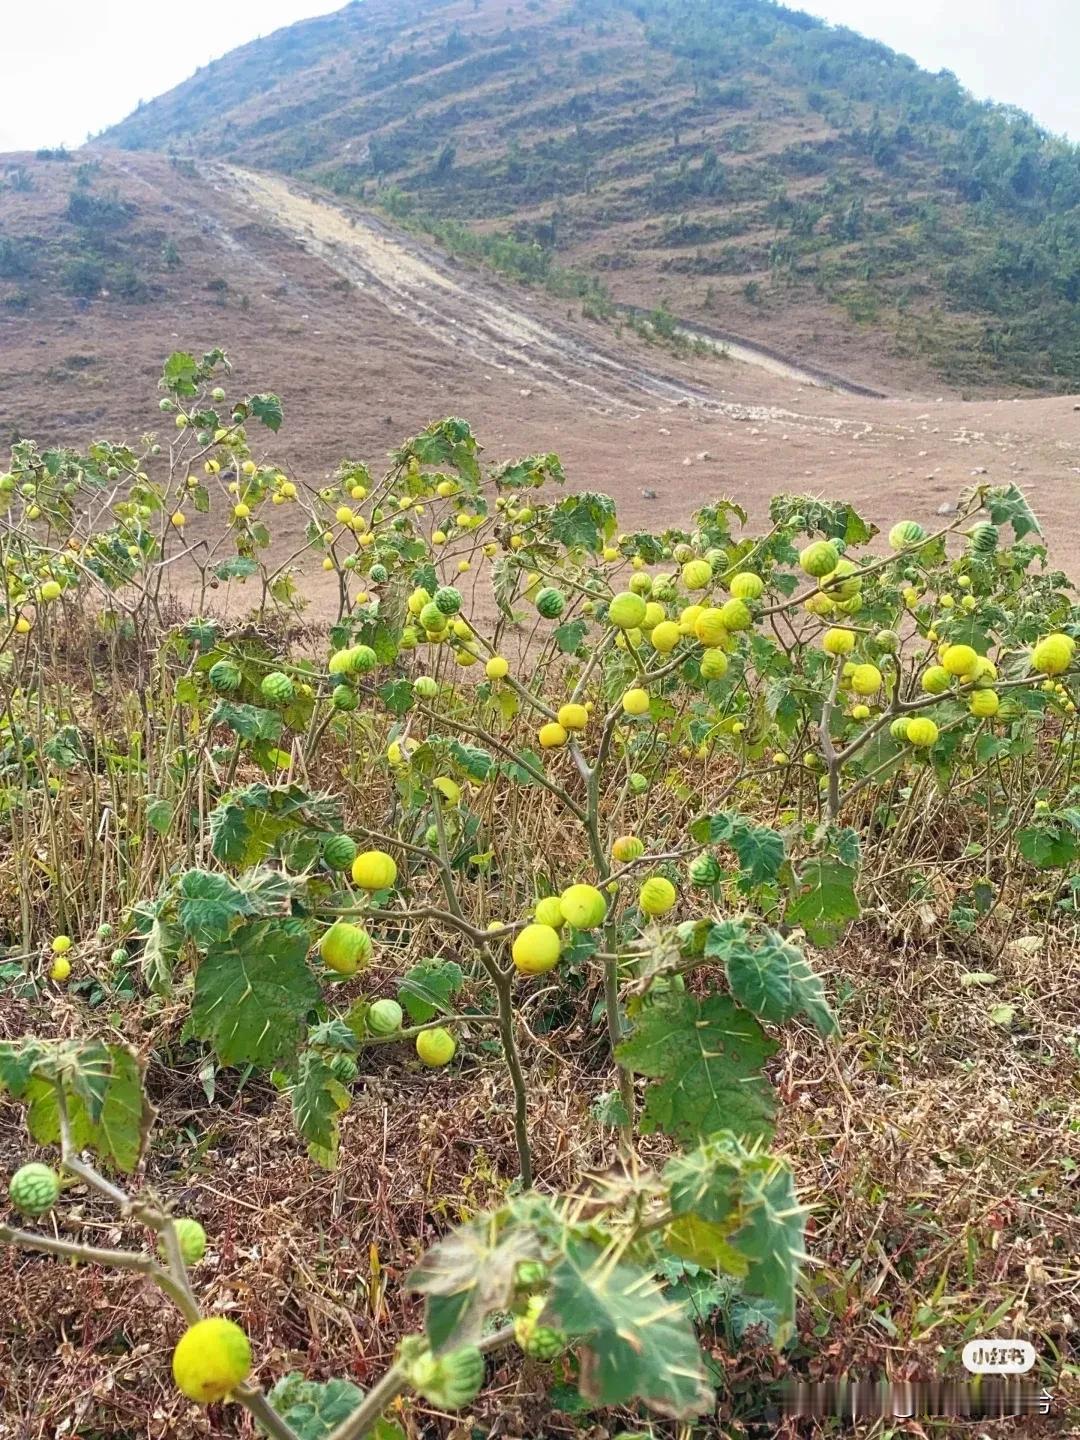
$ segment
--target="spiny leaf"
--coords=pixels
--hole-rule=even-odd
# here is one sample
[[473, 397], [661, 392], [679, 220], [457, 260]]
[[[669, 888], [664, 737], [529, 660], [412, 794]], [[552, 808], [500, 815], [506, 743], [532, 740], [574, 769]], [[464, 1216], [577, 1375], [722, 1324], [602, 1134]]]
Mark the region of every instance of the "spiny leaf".
[[481, 1336], [487, 1316], [493, 1311], [507, 1308], [519, 1262], [539, 1257], [539, 1241], [525, 1228], [510, 1228], [500, 1235], [493, 1217], [488, 1216], [460, 1227], [430, 1249], [408, 1277], [408, 1286], [426, 1295], [426, 1331], [433, 1350], [476, 1343]]
[[670, 1297], [650, 1270], [624, 1260], [614, 1264], [601, 1246], [581, 1238], [570, 1240], [561, 1260], [553, 1267], [547, 1311], [564, 1332], [579, 1339], [581, 1393], [598, 1405], [624, 1405], [638, 1398], [663, 1415], [682, 1419], [710, 1410], [714, 1403], [694, 1329], [682, 1305]]
[[227, 940], [211, 945], [197, 973], [190, 1022], [191, 1033], [212, 1043], [222, 1064], [250, 1063], [268, 1067], [296, 1051], [308, 1011], [319, 1001], [319, 987], [306, 962], [310, 941], [306, 926], [297, 921], [245, 924]]
[[642, 1118], [643, 1133], [660, 1131], [690, 1143], [722, 1129], [757, 1137], [771, 1132], [775, 1100], [760, 1067], [776, 1050], [752, 1015], [738, 1007], [731, 998], [717, 993], [702, 1001], [683, 992], [669, 992], [645, 1000], [630, 1036], [617, 1050], [618, 1061], [634, 1072], [657, 1080], [648, 1090]]

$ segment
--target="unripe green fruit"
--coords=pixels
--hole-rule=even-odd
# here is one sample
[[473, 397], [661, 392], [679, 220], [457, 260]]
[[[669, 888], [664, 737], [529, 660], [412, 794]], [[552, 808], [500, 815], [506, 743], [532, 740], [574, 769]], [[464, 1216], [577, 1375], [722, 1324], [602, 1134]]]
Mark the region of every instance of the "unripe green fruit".
[[381, 999], [372, 1003], [367, 1012], [366, 1023], [371, 1034], [383, 1036], [393, 1034], [401, 1029], [404, 1016], [402, 1008], [394, 999]]
[[110, 960], [113, 965], [118, 967], [127, 963], [130, 957], [127, 949], [123, 947], [117, 947], [111, 953]]
[[[182, 1258], [185, 1264], [190, 1266], [198, 1263], [205, 1254], [207, 1239], [204, 1228], [197, 1220], [187, 1217], [182, 1217], [174, 1220], [173, 1224]], [[158, 1250], [160, 1255], [167, 1260], [168, 1254], [163, 1235], [158, 1240]]]
[[877, 649], [887, 653], [895, 653], [899, 645], [899, 637], [895, 631], [890, 629], [883, 629], [874, 636], [874, 644]]
[[381, 584], [386, 582], [389, 577], [389, 573], [385, 565], [376, 563], [372, 566], [369, 574], [369, 578], [372, 584]]
[[891, 548], [898, 551], [917, 544], [924, 540], [926, 533], [922, 525], [913, 521], [902, 521], [894, 525], [889, 531], [888, 542]]
[[329, 1061], [329, 1068], [334, 1079], [345, 1086], [352, 1083], [358, 1078], [359, 1067], [355, 1058], [351, 1054], [334, 1054]]
[[438, 589], [434, 597], [434, 603], [440, 612], [445, 616], [451, 616], [456, 614], [461, 610], [462, 598], [460, 593], [455, 587], [445, 586]]
[[985, 556], [993, 554], [997, 547], [999, 539], [999, 532], [996, 526], [988, 522], [980, 522], [973, 526], [967, 533], [969, 545], [974, 553]]
[[649, 783], [648, 778], [639, 772], [632, 772], [628, 778], [628, 784], [632, 793], [637, 794], [643, 794], [649, 789]]
[[704, 887], [714, 885], [720, 880], [722, 873], [721, 867], [715, 857], [709, 852], [703, 852], [691, 860], [688, 867], [688, 872], [691, 880], [694, 884]]
[[356, 710], [359, 704], [359, 698], [354, 690], [347, 684], [343, 683], [336, 686], [331, 694], [331, 703], [336, 710], [343, 712], [350, 712]]
[[909, 721], [907, 717], [899, 717], [890, 723], [890, 734], [895, 741], [904, 742], [907, 740], [907, 733]]
[[835, 571], [840, 555], [834, 545], [826, 541], [817, 541], [804, 548], [800, 554], [799, 563], [805, 574], [817, 578], [821, 578]]
[[413, 683], [414, 692], [419, 698], [430, 699], [437, 697], [439, 687], [437, 681], [431, 676], [420, 676]]
[[36, 1162], [31, 1162], [22, 1166], [13, 1174], [9, 1183], [9, 1194], [12, 1206], [27, 1216], [40, 1216], [52, 1209], [60, 1193], [60, 1178], [49, 1166]]
[[293, 698], [294, 690], [293, 683], [289, 676], [277, 670], [265, 676], [261, 682], [260, 689], [264, 698], [274, 704], [282, 705], [287, 703]]
[[369, 646], [361, 644], [353, 647], [350, 652], [350, 668], [353, 673], [362, 674], [368, 673], [378, 665], [378, 658], [375, 651]]
[[566, 601], [562, 592], [553, 587], [545, 587], [539, 591], [536, 597], [536, 607], [540, 615], [546, 619], [556, 619], [564, 612]]
[[476, 1346], [464, 1346], [436, 1357], [428, 1351], [407, 1367], [407, 1376], [410, 1384], [431, 1404], [442, 1410], [458, 1410], [474, 1399], [483, 1384], [485, 1373], [485, 1361], [482, 1353]]
[[336, 834], [327, 837], [323, 842], [322, 855], [324, 863], [334, 871], [344, 871], [349, 869], [358, 852], [355, 842], [347, 834]]
[[419, 613], [419, 621], [424, 630], [434, 633], [438, 633], [446, 628], [448, 621], [448, 615], [442, 611], [435, 602], [431, 601], [424, 605]]

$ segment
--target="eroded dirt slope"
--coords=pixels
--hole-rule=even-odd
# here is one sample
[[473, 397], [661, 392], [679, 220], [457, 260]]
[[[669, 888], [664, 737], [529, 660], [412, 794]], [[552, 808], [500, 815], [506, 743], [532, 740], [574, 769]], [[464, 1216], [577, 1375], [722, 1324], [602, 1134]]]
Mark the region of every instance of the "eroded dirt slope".
[[[48, 442], [82, 443], [103, 435], [132, 439], [159, 423], [154, 392], [161, 360], [171, 349], [225, 346], [236, 364], [238, 384], [282, 394], [287, 423], [267, 451], [301, 478], [318, 483], [345, 454], [378, 464], [400, 437], [449, 412], [469, 417], [492, 459], [551, 448], [561, 453], [571, 486], [611, 492], [626, 527], [686, 522], [698, 503], [729, 494], [760, 520], [771, 494], [783, 489], [845, 496], [881, 525], [903, 515], [926, 521], [974, 479], [1015, 480], [1029, 490], [1059, 564], [1075, 561], [1080, 545], [1073, 512], [1080, 485], [1080, 417], [1071, 398], [963, 402], [931, 395], [878, 400], [827, 391], [734, 359], [684, 359], [607, 325], [583, 319], [579, 309], [439, 256], [380, 222], [269, 178], [224, 167], [195, 174], [152, 155], [108, 155], [93, 182], [96, 193], [121, 192], [135, 209], [129, 224], [159, 247], [171, 240], [181, 263], [148, 275], [149, 298], [77, 297], [44, 276], [21, 309], [7, 304], [18, 283], [0, 280], [0, 435], [29, 434]], [[4, 232], [34, 238], [60, 229], [73, 180], [67, 168], [19, 157], [34, 178], [31, 191], [0, 194]]]

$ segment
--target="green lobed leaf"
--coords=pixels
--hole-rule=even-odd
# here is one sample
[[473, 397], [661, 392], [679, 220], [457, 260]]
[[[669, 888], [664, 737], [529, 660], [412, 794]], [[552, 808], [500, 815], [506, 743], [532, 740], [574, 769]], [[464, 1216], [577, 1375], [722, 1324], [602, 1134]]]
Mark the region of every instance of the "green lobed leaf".
[[318, 1003], [320, 989], [306, 962], [311, 940], [306, 926], [297, 920], [246, 924], [232, 934], [228, 940], [210, 945], [196, 975], [190, 1022], [190, 1033], [212, 1044], [221, 1063], [228, 1065], [246, 1062], [268, 1067], [294, 1053], [302, 1036], [308, 1012]]
[[456, 962], [427, 959], [412, 968], [398, 981], [398, 998], [414, 1024], [423, 1024], [450, 1010], [449, 1001], [462, 987], [464, 980], [463, 971]]
[[273, 1409], [291, 1428], [301, 1440], [323, 1440], [357, 1408], [364, 1397], [364, 1392], [349, 1381], [338, 1378], [323, 1382], [307, 1380], [301, 1373], [293, 1373], [280, 1378], [270, 1392], [268, 1398]]
[[784, 861], [785, 849], [783, 837], [773, 828], [754, 824], [741, 815], [725, 812], [721, 812], [698, 818], [690, 827], [692, 838], [699, 844], [728, 844], [736, 852], [743, 872], [742, 879], [745, 886], [753, 886], [775, 880]]
[[350, 1104], [349, 1091], [335, 1079], [329, 1066], [317, 1052], [309, 1049], [300, 1054], [296, 1081], [290, 1092], [292, 1111], [298, 1133], [307, 1141], [309, 1156], [326, 1169], [334, 1168], [337, 1160], [340, 1131], [340, 1117]]
[[848, 923], [859, 916], [860, 908], [855, 892], [856, 870], [829, 857], [809, 859], [803, 866], [798, 877], [796, 895], [788, 905], [785, 920], [789, 926], [802, 928], [812, 944], [825, 949], [836, 943], [846, 930]]
[[775, 1104], [773, 1092], [760, 1070], [776, 1049], [753, 1016], [738, 1007], [730, 997], [716, 993], [702, 1001], [684, 992], [669, 991], [646, 1000], [634, 1022], [633, 1033], [617, 1050], [618, 1061], [635, 1073], [648, 1076], [658, 1082], [649, 1087], [642, 1116], [642, 1133], [662, 1132], [687, 1143], [724, 1129], [750, 1136], [770, 1135]]
[[225, 938], [235, 923], [250, 911], [248, 899], [229, 877], [219, 873], [200, 870], [189, 870], [180, 877], [178, 911], [180, 923], [187, 937], [202, 946]]

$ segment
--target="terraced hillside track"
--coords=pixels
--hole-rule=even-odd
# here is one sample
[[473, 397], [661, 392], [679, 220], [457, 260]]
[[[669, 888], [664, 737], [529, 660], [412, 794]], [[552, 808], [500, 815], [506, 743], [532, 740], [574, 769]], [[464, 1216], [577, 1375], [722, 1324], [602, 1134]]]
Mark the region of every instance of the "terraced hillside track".
[[[459, 265], [368, 211], [342, 205], [274, 176], [223, 165], [214, 169], [215, 183], [269, 224], [287, 232], [298, 245], [403, 317], [421, 323], [432, 340], [451, 347], [492, 368], [564, 386], [592, 409], [618, 413], [683, 402], [741, 419], [754, 418], [745, 405], [723, 401], [710, 384], [693, 384], [677, 375], [633, 363], [568, 324], [527, 312], [513, 292], [482, 272]], [[713, 344], [731, 361], [759, 366], [796, 383], [863, 395], [877, 393], [784, 358], [775, 352], [727, 334], [695, 326], [685, 332]]]

